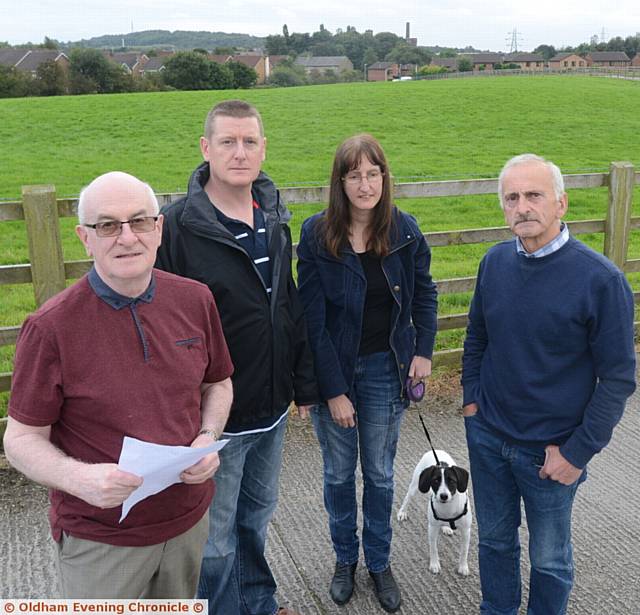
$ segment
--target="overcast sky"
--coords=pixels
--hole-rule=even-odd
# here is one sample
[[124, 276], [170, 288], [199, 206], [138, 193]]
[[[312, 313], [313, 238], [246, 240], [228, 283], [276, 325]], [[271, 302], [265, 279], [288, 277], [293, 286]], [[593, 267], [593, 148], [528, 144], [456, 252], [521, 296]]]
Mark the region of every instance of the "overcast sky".
[[158, 0], [0, 0], [0, 40], [13, 44], [42, 41], [45, 35], [62, 41], [77, 40], [105, 34], [119, 34], [152, 29], [177, 30], [198, 30], [246, 33], [258, 36], [281, 33], [283, 24], [287, 23], [289, 32], [314, 32], [321, 23], [331, 31], [351, 25], [361, 32], [371, 28], [374, 32], [389, 31], [404, 37], [406, 21], [411, 22], [411, 36], [417, 37], [419, 45], [463, 46], [470, 45], [480, 49], [509, 50], [512, 31], [518, 31], [518, 50], [528, 51], [543, 43], [558, 47], [586, 42], [594, 35], [601, 36], [604, 28], [605, 40], [613, 37], [634, 35], [640, 28], [640, 0], [447, 0], [349, 0]]

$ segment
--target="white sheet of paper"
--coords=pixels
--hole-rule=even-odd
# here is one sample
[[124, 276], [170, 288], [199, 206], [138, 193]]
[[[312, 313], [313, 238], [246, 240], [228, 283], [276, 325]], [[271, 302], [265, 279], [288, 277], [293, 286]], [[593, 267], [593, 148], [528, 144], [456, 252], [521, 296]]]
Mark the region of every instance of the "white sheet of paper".
[[180, 475], [184, 470], [195, 464], [206, 455], [221, 450], [229, 440], [219, 440], [206, 447], [198, 448], [162, 445], [151, 443], [125, 436], [122, 449], [118, 463], [120, 469], [134, 474], [143, 478], [143, 482], [123, 503], [121, 516], [119, 521], [122, 522], [133, 506], [144, 499], [161, 491], [173, 484], [181, 482]]

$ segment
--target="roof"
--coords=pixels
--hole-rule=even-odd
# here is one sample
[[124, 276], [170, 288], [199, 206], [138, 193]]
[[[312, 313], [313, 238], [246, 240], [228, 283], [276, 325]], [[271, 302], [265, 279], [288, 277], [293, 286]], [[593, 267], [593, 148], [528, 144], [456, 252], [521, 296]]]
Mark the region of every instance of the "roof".
[[529, 53], [515, 53], [504, 56], [504, 62], [542, 62], [545, 60], [541, 54]]
[[132, 70], [134, 67], [143, 57], [146, 58], [144, 54], [133, 52], [115, 52], [113, 53], [107, 54], [107, 57], [116, 62], [125, 65]]
[[289, 58], [289, 56], [287, 55], [271, 55], [269, 56], [268, 57], [270, 66], [273, 67], [280, 63], [281, 62]]
[[557, 54], [548, 61], [553, 62], [558, 62], [563, 60], [571, 56], [575, 56], [582, 57], [577, 54], [578, 53], [572, 52], [562, 52], [564, 53], [559, 53]]
[[167, 56], [156, 56], [154, 57], [150, 57], [148, 61], [144, 65], [141, 69], [145, 72], [150, 72], [159, 71], [163, 67], [165, 63], [170, 58]]
[[452, 57], [445, 57], [441, 58], [437, 57], [433, 57], [431, 61], [431, 65], [449, 68], [457, 68], [458, 58]]
[[474, 64], [501, 63], [503, 60], [503, 54], [493, 53], [480, 53], [476, 54], [469, 54], [465, 56]]
[[592, 61], [622, 61], [626, 62], [631, 61], [625, 52], [615, 51], [607, 51], [597, 52], [598, 51], [589, 53]]
[[62, 52], [58, 50], [37, 49], [29, 51], [16, 65], [16, 68], [23, 71], [34, 71], [43, 63], [47, 61], [56, 61], [62, 57], [68, 60], [67, 56]]
[[0, 64], [13, 67], [30, 51], [26, 49], [0, 48]]
[[219, 64], [223, 64], [230, 60], [231, 59], [233, 59], [233, 56], [229, 54], [208, 54], [208, 59]]
[[368, 66], [368, 69], [379, 70], [384, 69], [388, 69], [393, 67], [397, 67], [397, 63], [379, 61], [372, 64]]
[[259, 55], [239, 54], [241, 55], [234, 55], [232, 58], [233, 61], [241, 63], [251, 68], [255, 68], [259, 62], [263, 59], [263, 56]]
[[318, 56], [310, 57], [300, 56], [295, 60], [295, 64], [301, 65], [308, 68], [315, 68], [313, 67], [322, 68], [336, 66], [346, 62], [350, 63], [350, 60], [345, 56]]

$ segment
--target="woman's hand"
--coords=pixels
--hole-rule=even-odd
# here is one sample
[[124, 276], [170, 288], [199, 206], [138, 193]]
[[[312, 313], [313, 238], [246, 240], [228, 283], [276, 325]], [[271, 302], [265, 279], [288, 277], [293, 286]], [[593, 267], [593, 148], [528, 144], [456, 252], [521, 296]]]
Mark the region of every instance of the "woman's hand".
[[415, 355], [412, 360], [408, 373], [408, 376], [412, 378], [413, 384], [417, 381], [423, 381], [431, 375], [432, 367], [432, 360], [421, 356]]
[[335, 423], [344, 428], [355, 427], [355, 411], [351, 402], [346, 395], [342, 394], [342, 395], [327, 400], [327, 404], [331, 413], [331, 415]]

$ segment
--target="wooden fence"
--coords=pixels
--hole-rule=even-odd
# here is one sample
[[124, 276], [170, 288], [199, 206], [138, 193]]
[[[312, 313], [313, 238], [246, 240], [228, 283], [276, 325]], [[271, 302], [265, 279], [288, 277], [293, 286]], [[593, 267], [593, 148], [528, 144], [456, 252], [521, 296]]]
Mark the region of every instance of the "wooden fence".
[[[13, 284], [32, 284], [37, 306], [66, 287], [65, 280], [79, 278], [91, 268], [91, 260], [65, 262], [63, 258], [58, 217], [75, 216], [77, 199], [56, 199], [54, 186], [28, 186], [23, 188], [22, 201], [0, 203], [0, 221], [25, 219], [31, 264], [0, 266], [0, 285]], [[595, 173], [564, 176], [566, 189], [609, 187], [607, 218], [603, 220], [587, 220], [568, 223], [572, 234], [604, 233], [604, 254], [626, 273], [640, 271], [640, 259], [627, 260], [629, 230], [640, 228], [640, 217], [631, 218], [633, 186], [640, 183], [640, 175], [628, 161], [611, 163], [610, 173]], [[446, 181], [395, 184], [394, 191], [395, 198], [418, 197], [437, 197], [488, 194], [497, 194], [497, 179]], [[468, 230], [433, 232], [424, 234], [431, 247], [497, 242], [512, 237], [508, 226]], [[308, 203], [327, 202], [328, 187], [282, 188], [281, 193], [285, 203]], [[475, 277], [437, 280], [439, 294], [470, 292], [474, 289]], [[466, 327], [466, 313], [438, 317], [438, 330], [460, 329]], [[438, 351], [433, 358], [435, 366], [459, 364], [462, 348]], [[20, 326], [0, 327], [0, 346], [15, 344]], [[0, 391], [9, 391], [11, 382], [11, 373], [0, 373]], [[182, 195], [178, 194], [157, 195], [162, 206]], [[640, 293], [635, 293], [636, 302], [640, 302]]]

